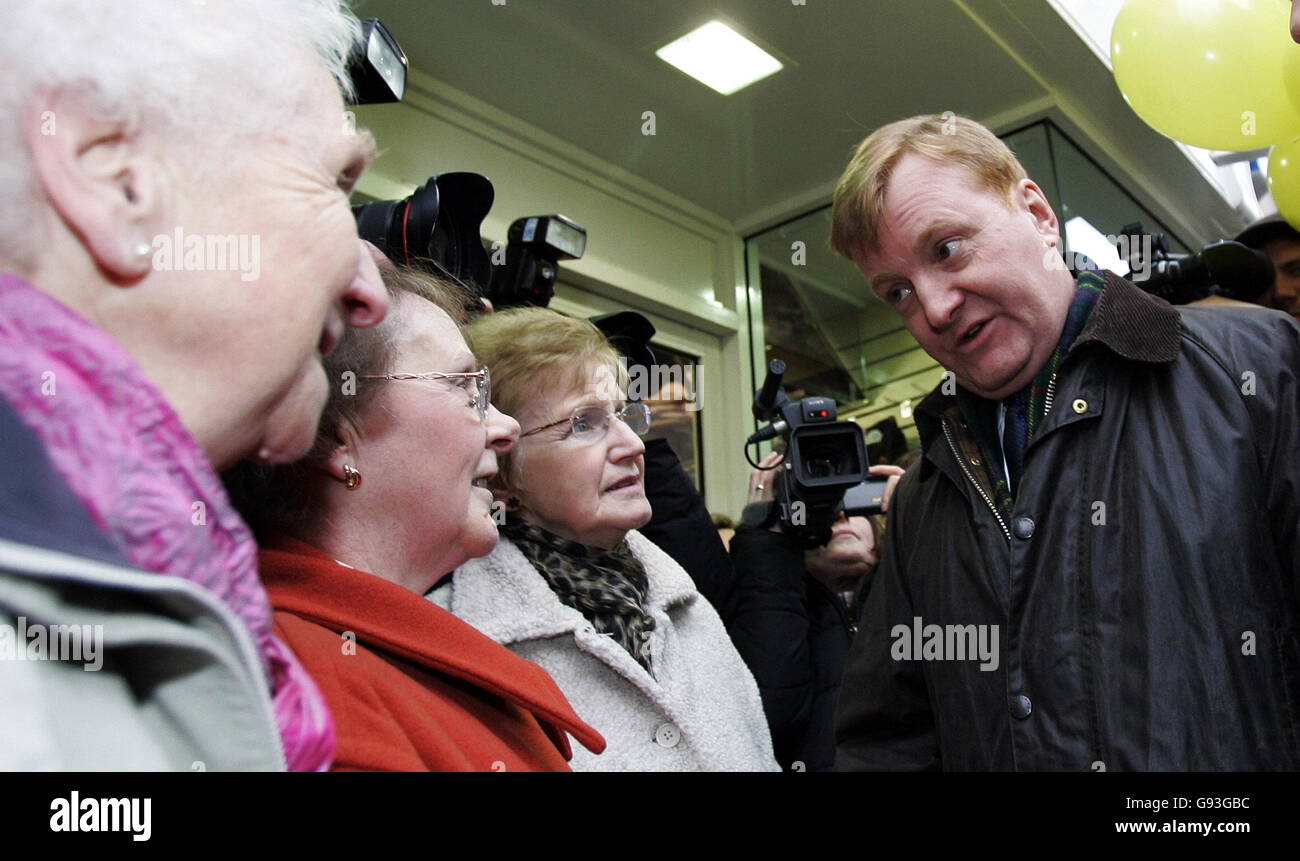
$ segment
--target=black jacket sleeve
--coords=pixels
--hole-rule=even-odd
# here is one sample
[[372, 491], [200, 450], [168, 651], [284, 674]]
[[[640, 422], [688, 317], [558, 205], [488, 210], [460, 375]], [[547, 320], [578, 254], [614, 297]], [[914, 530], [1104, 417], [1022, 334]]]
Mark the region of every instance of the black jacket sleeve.
[[816, 695], [816, 676], [810, 638], [810, 612], [803, 549], [786, 534], [742, 525], [732, 538], [731, 551], [735, 574], [731, 617], [728, 627], [733, 643], [755, 676], [772, 736], [775, 757], [788, 770], [801, 753], [812, 720]]
[[867, 593], [858, 632], [848, 654], [836, 716], [836, 770], [911, 770], [938, 769], [941, 765], [935, 725], [922, 665], [919, 661], [895, 660], [891, 653], [894, 640], [891, 633], [895, 625], [911, 626], [914, 613], [903, 567], [909, 541], [920, 540], [907, 534], [907, 502], [920, 473], [913, 467], [902, 480], [891, 503], [881, 561]]
[[692, 578], [698, 591], [712, 604], [724, 620], [729, 616], [727, 611], [733, 577], [731, 561], [700, 495], [666, 439], [646, 441], [645, 464], [645, 491], [652, 508], [652, 519], [640, 531], [682, 566]]

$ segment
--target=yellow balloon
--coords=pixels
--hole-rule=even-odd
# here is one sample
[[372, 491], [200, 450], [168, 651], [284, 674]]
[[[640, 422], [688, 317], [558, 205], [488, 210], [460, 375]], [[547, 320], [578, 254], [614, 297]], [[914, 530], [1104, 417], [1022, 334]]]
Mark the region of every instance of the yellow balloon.
[[1269, 155], [1267, 180], [1274, 202], [1280, 213], [1293, 228], [1300, 230], [1300, 140], [1295, 140], [1274, 147]]
[[1111, 36], [1111, 57], [1116, 82], [1125, 100], [1144, 121], [1166, 136], [1203, 148], [1229, 150], [1253, 149], [1289, 141], [1300, 135], [1300, 80], [1288, 81], [1288, 76], [1300, 75], [1300, 48], [1289, 36], [1290, 3], [1285, 0], [1129, 0], [1117, 16]]

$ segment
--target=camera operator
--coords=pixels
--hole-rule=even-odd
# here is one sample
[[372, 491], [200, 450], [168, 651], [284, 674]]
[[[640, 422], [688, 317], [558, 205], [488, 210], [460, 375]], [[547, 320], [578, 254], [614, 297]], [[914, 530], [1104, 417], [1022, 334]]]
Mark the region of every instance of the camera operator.
[[[785, 770], [825, 771], [832, 768], [835, 750], [833, 717], [845, 659], [856, 630], [857, 610], [877, 560], [882, 529], [874, 517], [845, 517], [842, 512], [833, 525], [829, 543], [807, 551], [796, 537], [785, 533], [778, 521], [766, 526], [747, 520], [738, 527], [729, 545], [735, 574], [729, 630], [736, 647], [756, 677], [771, 732], [776, 759]], [[775, 452], [762, 460], [751, 476], [747, 512], [753, 512], [774, 501], [774, 468], [783, 456]], [[872, 475], [891, 475], [889, 492], [904, 470], [891, 466], [872, 467]]]
[[1266, 254], [1273, 263], [1276, 279], [1273, 289], [1260, 298], [1259, 304], [1285, 311], [1300, 320], [1300, 234], [1279, 215], [1275, 214], [1258, 219], [1235, 237], [1236, 241]]

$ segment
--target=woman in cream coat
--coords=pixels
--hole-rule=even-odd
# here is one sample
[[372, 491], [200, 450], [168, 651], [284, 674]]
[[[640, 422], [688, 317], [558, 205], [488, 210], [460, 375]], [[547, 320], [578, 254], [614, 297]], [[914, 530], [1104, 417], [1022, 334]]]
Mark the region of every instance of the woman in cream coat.
[[778, 770], [756, 684], [713, 609], [678, 564], [636, 531], [652, 514], [643, 490], [643, 435], [650, 418], [644, 404], [625, 404], [619, 392], [617, 355], [595, 326], [540, 308], [508, 310], [479, 320], [470, 327], [471, 346], [492, 371], [494, 405], [517, 416], [524, 430], [515, 448], [504, 456], [493, 489], [507, 514], [501, 541], [489, 557], [467, 561], [429, 597], [516, 653], [546, 668], [579, 714], [607, 739], [603, 755], [574, 752], [574, 770], [647, 771]]

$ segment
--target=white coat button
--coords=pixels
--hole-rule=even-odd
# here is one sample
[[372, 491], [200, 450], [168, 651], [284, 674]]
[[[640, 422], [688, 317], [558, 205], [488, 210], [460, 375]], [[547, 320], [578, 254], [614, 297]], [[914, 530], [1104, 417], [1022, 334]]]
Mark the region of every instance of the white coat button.
[[676, 746], [680, 739], [680, 732], [676, 727], [670, 724], [661, 724], [655, 732], [655, 741], [660, 745], [666, 748], [671, 748]]

